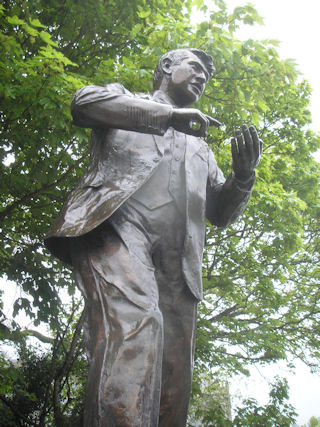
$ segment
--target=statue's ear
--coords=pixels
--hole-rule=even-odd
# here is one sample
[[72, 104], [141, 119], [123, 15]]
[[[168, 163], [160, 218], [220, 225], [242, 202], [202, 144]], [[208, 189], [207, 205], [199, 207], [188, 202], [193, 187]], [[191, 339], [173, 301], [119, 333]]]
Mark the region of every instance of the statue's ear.
[[161, 67], [164, 74], [171, 74], [172, 72], [172, 60], [169, 58], [164, 58], [161, 63]]

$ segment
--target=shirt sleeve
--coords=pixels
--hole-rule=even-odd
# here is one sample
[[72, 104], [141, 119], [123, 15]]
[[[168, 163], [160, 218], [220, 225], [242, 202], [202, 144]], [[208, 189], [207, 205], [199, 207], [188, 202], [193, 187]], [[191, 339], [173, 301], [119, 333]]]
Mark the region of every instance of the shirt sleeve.
[[71, 110], [74, 124], [80, 127], [89, 128], [116, 128], [145, 133], [151, 133], [159, 135], [164, 135], [169, 126], [169, 122], [173, 107], [166, 104], [161, 104], [151, 100], [141, 98], [133, 95], [121, 85], [117, 83], [113, 83], [105, 86], [99, 86], [89, 85], [77, 91], [72, 99]]

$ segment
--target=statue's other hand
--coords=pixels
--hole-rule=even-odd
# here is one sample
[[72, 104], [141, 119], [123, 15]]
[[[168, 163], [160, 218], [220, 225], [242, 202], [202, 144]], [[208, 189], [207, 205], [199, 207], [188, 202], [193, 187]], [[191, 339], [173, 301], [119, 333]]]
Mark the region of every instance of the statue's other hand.
[[242, 134], [240, 130], [236, 131], [234, 138], [231, 138], [231, 147], [233, 163], [232, 167], [236, 177], [242, 180], [246, 180], [250, 178], [253, 174], [254, 170], [258, 165], [261, 157], [263, 143], [259, 138], [256, 130], [254, 126], [242, 125]]
[[188, 108], [178, 108], [172, 110], [171, 116], [169, 122], [169, 126], [171, 126], [176, 130], [191, 135], [199, 137], [206, 137], [208, 126], [213, 126], [220, 127], [221, 123], [215, 119], [207, 115], [202, 113], [200, 110]]

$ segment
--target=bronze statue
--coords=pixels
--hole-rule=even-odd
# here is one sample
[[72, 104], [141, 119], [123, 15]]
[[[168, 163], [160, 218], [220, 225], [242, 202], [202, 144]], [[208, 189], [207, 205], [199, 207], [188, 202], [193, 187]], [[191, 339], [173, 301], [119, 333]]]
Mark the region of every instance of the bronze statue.
[[[226, 180], [217, 165], [212, 152], [204, 140], [208, 126], [220, 126], [219, 122], [196, 109], [185, 108], [199, 99], [214, 70], [212, 57], [197, 49], [178, 49], [167, 53], [161, 57], [154, 74], [154, 92], [152, 96], [132, 94], [118, 83], [101, 86], [87, 86], [78, 91], [73, 98], [71, 110], [75, 126], [92, 128], [90, 165], [81, 180], [73, 191], [45, 239], [47, 246], [53, 254], [73, 267], [76, 283], [84, 296], [87, 314], [84, 330], [89, 363], [84, 420], [84, 426], [171, 427], [185, 426], [191, 386], [196, 323], [197, 304], [202, 297], [201, 271], [202, 255], [205, 236], [205, 218], [219, 227], [224, 227], [233, 222], [243, 211], [249, 199], [255, 179], [255, 169], [260, 159], [262, 144], [254, 127], [244, 126], [231, 141], [233, 170]], [[197, 123], [200, 127], [196, 130], [191, 123]]]

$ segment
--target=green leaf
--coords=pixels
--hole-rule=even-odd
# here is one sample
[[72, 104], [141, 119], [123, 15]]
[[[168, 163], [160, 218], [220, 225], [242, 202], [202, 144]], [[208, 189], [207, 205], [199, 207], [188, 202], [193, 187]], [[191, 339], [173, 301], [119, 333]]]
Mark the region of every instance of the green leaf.
[[39, 28], [46, 28], [45, 25], [41, 24], [42, 23], [38, 20], [40, 19], [34, 18], [36, 19], [30, 19], [29, 21], [32, 26]]
[[57, 43], [53, 42], [51, 39], [51, 37], [49, 33], [42, 31], [40, 33], [40, 37], [43, 41], [49, 45], [56, 47], [58, 47]]
[[6, 19], [9, 24], [14, 25], [25, 25], [25, 21], [19, 18], [17, 18], [19, 17], [15, 15], [13, 16], [8, 16]]

